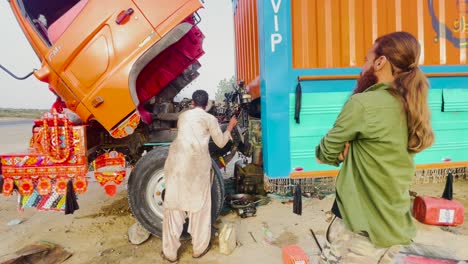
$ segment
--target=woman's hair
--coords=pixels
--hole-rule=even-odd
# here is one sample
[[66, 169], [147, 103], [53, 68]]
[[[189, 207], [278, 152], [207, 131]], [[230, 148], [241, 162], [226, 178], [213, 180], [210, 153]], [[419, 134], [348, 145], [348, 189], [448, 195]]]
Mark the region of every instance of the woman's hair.
[[395, 78], [393, 86], [390, 90], [392, 94], [400, 99], [407, 116], [408, 136], [408, 150], [417, 153], [431, 146], [434, 142], [434, 134], [431, 126], [430, 117], [430, 112], [428, 104], [428, 94], [429, 84], [427, 79], [418, 66], [418, 63], [421, 50], [420, 45], [414, 36], [405, 32], [395, 32], [381, 37], [376, 40], [375, 57], [385, 56], [390, 63], [392, 68], [392, 73]]

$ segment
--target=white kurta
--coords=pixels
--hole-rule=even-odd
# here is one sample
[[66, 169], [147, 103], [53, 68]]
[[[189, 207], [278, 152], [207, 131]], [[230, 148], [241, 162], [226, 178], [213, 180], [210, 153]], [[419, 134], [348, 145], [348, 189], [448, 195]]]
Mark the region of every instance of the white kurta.
[[178, 125], [178, 133], [177, 137], [171, 144], [164, 169], [164, 174], [166, 186], [166, 190], [164, 204], [164, 208], [189, 212], [197, 212], [202, 208], [211, 190], [211, 158], [209, 153], [208, 144], [211, 136], [216, 145], [221, 148], [225, 146], [230, 138], [230, 133], [227, 131], [223, 133], [220, 128], [217, 119], [200, 108], [194, 108], [183, 113], [179, 116]]
[[230, 138], [229, 132], [222, 132], [215, 117], [207, 113], [199, 107], [182, 113], [179, 117], [178, 126], [178, 135], [171, 145], [164, 169], [166, 188], [164, 204], [163, 237], [163, 252], [166, 257], [172, 260], [177, 260], [177, 252], [180, 246], [180, 237], [186, 217], [190, 219], [188, 231], [192, 237], [193, 250], [194, 256], [200, 256], [208, 246], [211, 238], [211, 161], [208, 146], [210, 135], [218, 147], [224, 147]]

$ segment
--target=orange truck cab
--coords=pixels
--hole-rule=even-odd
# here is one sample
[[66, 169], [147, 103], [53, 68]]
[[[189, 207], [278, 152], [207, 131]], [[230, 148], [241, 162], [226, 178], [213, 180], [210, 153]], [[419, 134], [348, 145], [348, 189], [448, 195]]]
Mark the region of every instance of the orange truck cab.
[[[42, 62], [42, 67], [34, 72], [35, 77], [50, 84], [50, 89], [64, 101], [69, 109], [77, 113], [84, 122], [95, 120], [116, 138], [124, 137], [133, 132], [141, 116], [145, 122], [151, 122], [151, 117], [143, 105], [178, 78], [184, 76], [187, 81], [181, 83], [184, 86], [198, 75], [196, 71], [200, 65], [197, 60], [204, 52], [202, 48], [203, 35], [196, 25], [200, 20], [196, 13], [202, 6], [199, 0], [165, 0], [159, 1], [143, 0], [10, 0], [11, 7], [22, 29]], [[175, 87], [179, 90], [184, 87]]]

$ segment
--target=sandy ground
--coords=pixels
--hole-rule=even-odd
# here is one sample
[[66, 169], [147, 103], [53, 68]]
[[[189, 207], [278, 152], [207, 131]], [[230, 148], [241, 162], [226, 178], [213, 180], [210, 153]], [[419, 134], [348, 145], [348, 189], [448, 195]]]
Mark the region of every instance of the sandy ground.
[[[112, 198], [107, 197], [102, 190], [95, 182], [91, 182], [87, 193], [79, 197], [80, 210], [71, 215], [66, 216], [60, 213], [40, 212], [30, 209], [20, 212], [16, 211], [16, 196], [6, 198], [0, 196], [0, 256], [10, 253], [33, 242], [42, 240], [57, 243], [74, 254], [65, 264], [90, 263], [163, 263], [160, 258], [161, 242], [159, 238], [153, 237], [142, 245], [134, 246], [128, 242], [127, 230], [135, 221], [131, 215], [127, 202], [125, 186], [121, 186], [118, 194]], [[310, 257], [313, 264], [317, 258], [318, 250], [308, 228], [313, 228], [320, 240], [323, 240], [327, 224], [327, 214], [334, 199], [330, 197], [322, 200], [314, 199], [303, 199], [303, 216], [297, 216], [292, 213], [292, 204], [284, 204], [277, 200], [271, 201], [268, 205], [259, 207], [256, 217], [242, 219], [232, 212], [218, 220], [218, 226], [228, 222], [235, 223], [239, 246], [230, 256], [221, 255], [216, 241], [213, 249], [199, 261], [191, 258], [191, 247], [189, 242], [184, 242], [181, 251], [181, 263], [281, 263], [281, 246], [299, 244]], [[468, 243], [468, 224], [466, 223], [460, 227], [447, 229], [419, 224], [416, 243], [434, 246], [453, 258], [468, 259], [466, 247]], [[0, 125], [0, 153], [6, 153], [26, 148], [30, 135], [30, 124]], [[415, 185], [413, 189], [419, 194], [432, 195], [441, 195], [443, 188], [443, 184]], [[455, 198], [468, 206], [468, 181], [456, 181], [455, 186]], [[273, 234], [274, 242], [270, 244], [265, 241], [262, 227], [265, 222]], [[14, 219], [21, 219], [22, 223], [13, 227], [6, 224]]]

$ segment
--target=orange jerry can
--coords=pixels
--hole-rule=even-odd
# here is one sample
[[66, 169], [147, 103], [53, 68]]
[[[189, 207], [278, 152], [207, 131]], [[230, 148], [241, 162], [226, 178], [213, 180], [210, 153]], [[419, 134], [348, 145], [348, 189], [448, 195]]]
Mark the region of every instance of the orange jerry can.
[[282, 252], [283, 262], [285, 264], [309, 264], [309, 259], [307, 255], [305, 253], [300, 246], [296, 245], [290, 245], [282, 248]]
[[464, 209], [463, 205], [459, 202], [454, 200], [448, 200], [443, 198], [433, 197], [427, 197], [419, 196], [415, 198], [413, 206], [413, 214], [416, 219], [424, 224], [442, 226], [456, 226], [461, 225], [464, 221]]

